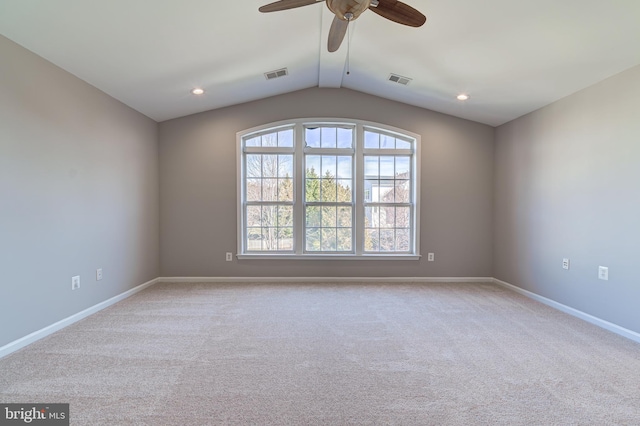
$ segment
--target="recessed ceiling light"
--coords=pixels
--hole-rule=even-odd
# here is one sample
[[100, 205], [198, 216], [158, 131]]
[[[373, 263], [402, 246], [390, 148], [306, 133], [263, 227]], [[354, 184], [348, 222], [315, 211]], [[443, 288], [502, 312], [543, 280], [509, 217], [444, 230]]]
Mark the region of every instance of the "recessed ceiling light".
[[461, 101], [465, 101], [469, 99], [470, 97], [469, 95], [462, 93], [464, 94], [461, 94], [457, 95], [457, 99]]
[[195, 95], [200, 95], [204, 94], [205, 91], [201, 88], [196, 88], [192, 89], [191, 93]]

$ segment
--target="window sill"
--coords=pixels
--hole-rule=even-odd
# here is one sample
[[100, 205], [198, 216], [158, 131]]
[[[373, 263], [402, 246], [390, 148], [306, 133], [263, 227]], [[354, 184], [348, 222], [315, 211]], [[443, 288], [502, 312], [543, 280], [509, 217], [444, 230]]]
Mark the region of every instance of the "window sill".
[[334, 255], [330, 254], [304, 254], [300, 255], [286, 254], [277, 254], [239, 254], [235, 256], [239, 260], [275, 260], [275, 259], [290, 260], [351, 260], [349, 261], [373, 260], [377, 261], [382, 260], [420, 260], [421, 255], [407, 254], [401, 254], [379, 255], [374, 254], [360, 255], [352, 255], [338, 254]]

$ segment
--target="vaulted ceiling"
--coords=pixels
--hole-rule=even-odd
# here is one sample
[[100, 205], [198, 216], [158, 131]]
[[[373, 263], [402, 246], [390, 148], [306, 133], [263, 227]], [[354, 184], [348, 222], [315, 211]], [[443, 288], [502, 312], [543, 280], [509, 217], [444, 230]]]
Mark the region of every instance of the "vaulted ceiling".
[[[333, 16], [324, 3], [263, 15], [257, 8], [270, 0], [0, 0], [0, 33], [151, 118], [159, 121], [311, 87], [347, 88], [495, 126], [511, 120], [640, 63], [640, 0], [404, 0], [427, 16], [427, 23], [418, 29], [399, 25], [367, 11], [351, 24], [348, 38], [337, 52], [329, 53], [325, 44]], [[268, 81], [263, 73], [287, 67], [289, 75]], [[412, 79], [406, 86], [387, 80], [392, 73]], [[189, 91], [196, 86], [205, 89], [205, 95], [194, 96]], [[454, 96], [463, 92], [472, 96], [467, 102], [458, 101]]]

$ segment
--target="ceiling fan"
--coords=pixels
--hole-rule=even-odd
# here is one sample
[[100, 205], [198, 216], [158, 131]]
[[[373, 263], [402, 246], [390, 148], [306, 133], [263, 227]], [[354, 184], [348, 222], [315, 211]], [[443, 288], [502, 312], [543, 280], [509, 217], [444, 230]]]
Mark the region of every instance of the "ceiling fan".
[[397, 23], [414, 27], [420, 27], [425, 23], [426, 17], [420, 12], [408, 5], [400, 1], [394, 0], [280, 0], [263, 6], [259, 8], [259, 11], [264, 13], [292, 9], [326, 1], [328, 8], [336, 15], [333, 20], [328, 37], [328, 48], [329, 52], [335, 52], [340, 46], [343, 40], [350, 22], [358, 18], [362, 13], [368, 9], [385, 18]]

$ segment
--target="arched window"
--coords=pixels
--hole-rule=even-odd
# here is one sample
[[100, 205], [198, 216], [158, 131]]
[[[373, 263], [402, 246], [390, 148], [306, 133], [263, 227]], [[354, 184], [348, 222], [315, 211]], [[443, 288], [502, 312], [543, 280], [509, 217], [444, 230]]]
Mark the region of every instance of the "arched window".
[[238, 133], [238, 209], [239, 213], [238, 234], [239, 258], [279, 257], [311, 259], [328, 258], [419, 259], [418, 219], [419, 215], [419, 136], [380, 124], [353, 120], [331, 119], [304, 119], [270, 124]]

